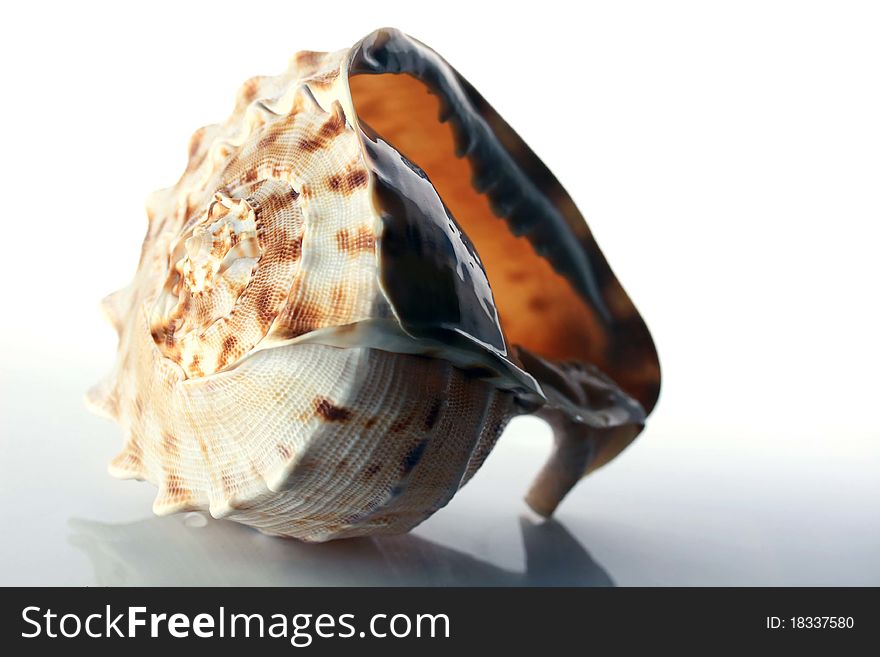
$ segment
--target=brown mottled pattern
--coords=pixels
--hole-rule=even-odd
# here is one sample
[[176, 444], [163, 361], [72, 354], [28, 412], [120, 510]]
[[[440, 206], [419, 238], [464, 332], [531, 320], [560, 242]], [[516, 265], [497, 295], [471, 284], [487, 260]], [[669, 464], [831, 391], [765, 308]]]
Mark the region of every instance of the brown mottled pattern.
[[344, 285], [335, 285], [332, 290], [331, 295], [331, 302], [333, 311], [338, 311], [346, 306], [347, 298], [347, 293]]
[[301, 137], [297, 143], [298, 148], [307, 152], [315, 153], [323, 147], [325, 142], [321, 139], [314, 137]]
[[437, 423], [446, 400], [441, 399], [436, 399], [431, 402], [423, 423], [423, 427], [426, 431], [432, 429]]
[[171, 433], [167, 432], [163, 432], [162, 439], [162, 445], [165, 452], [170, 455], [175, 455], [179, 453], [178, 442], [176, 438]]
[[363, 474], [363, 479], [369, 480], [376, 476], [380, 472], [382, 468], [382, 464], [378, 463], [372, 463], [364, 469]]
[[298, 148], [309, 153], [314, 153], [324, 148], [345, 129], [345, 117], [333, 112], [315, 135], [300, 137], [297, 143]]
[[310, 332], [326, 325], [328, 315], [320, 305], [311, 300], [303, 300], [287, 307], [284, 315], [279, 318], [277, 333], [281, 339], [293, 338]]
[[360, 188], [367, 186], [369, 179], [368, 173], [363, 168], [345, 173], [333, 174], [327, 180], [327, 186], [332, 191], [346, 195]]
[[[203, 247], [189, 246], [190, 241], [181, 241], [187, 248], [179, 252], [186, 257], [176, 268], [165, 288], [181, 290], [177, 305], [170, 315], [156, 317], [153, 330], [154, 338], [167, 356], [184, 366], [188, 376], [199, 377], [223, 368], [239, 358], [264, 336], [286, 301], [288, 289], [282, 285], [285, 280], [292, 281], [302, 247], [302, 217], [297, 205], [297, 194], [291, 192], [288, 184], [277, 181], [265, 181], [254, 185], [248, 196], [242, 199], [219, 197], [223, 202], [214, 201], [209, 207], [204, 220], [193, 228], [193, 235], [208, 235], [212, 241], [206, 255]], [[250, 220], [254, 227], [249, 239], [257, 238], [252, 251], [260, 257], [250, 268], [249, 280], [242, 289], [236, 279], [225, 280], [223, 273], [231, 270], [227, 262], [233, 248], [242, 244], [242, 235], [233, 235], [232, 224], [226, 222], [218, 230], [216, 222]], [[183, 289], [170, 282], [178, 276], [177, 271], [185, 272]], [[187, 307], [194, 302], [194, 312]]]
[[344, 115], [340, 110], [336, 109], [330, 116], [321, 128], [319, 132], [319, 136], [326, 141], [338, 136], [346, 127], [346, 120]]
[[319, 397], [314, 402], [316, 415], [329, 422], [344, 422], [349, 420], [352, 415], [351, 411], [335, 404], [325, 397]]
[[357, 255], [362, 252], [371, 252], [375, 250], [376, 237], [370, 228], [365, 226], [361, 226], [353, 233], [346, 229], [340, 229], [336, 234], [336, 240], [338, 249], [351, 255]]
[[229, 335], [224, 339], [221, 354], [221, 358], [224, 362], [228, 362], [233, 359], [233, 354], [239, 353], [240, 347], [240, 342], [236, 335]]
[[169, 497], [176, 500], [186, 499], [191, 496], [191, 491], [185, 485], [181, 476], [176, 473], [168, 474], [168, 478], [166, 484], [166, 492]]
[[408, 409], [396, 417], [396, 418], [389, 427], [389, 431], [394, 434], [406, 432], [415, 421], [420, 412], [422, 412], [420, 406], [413, 406]]
[[299, 260], [302, 254], [302, 250], [303, 236], [299, 234], [293, 241], [291, 245], [291, 253], [290, 255], [293, 260]]
[[197, 377], [204, 376], [204, 372], [201, 366], [201, 356], [198, 354], [193, 354], [191, 360], [187, 369], [192, 375]]

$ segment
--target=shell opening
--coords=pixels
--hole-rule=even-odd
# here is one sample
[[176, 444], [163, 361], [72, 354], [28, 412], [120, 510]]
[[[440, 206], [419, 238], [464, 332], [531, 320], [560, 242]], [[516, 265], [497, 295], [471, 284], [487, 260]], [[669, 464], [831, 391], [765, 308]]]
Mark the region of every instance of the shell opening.
[[469, 158], [456, 157], [457, 145], [451, 122], [437, 119], [443, 115], [441, 101], [423, 82], [407, 74], [352, 75], [350, 82], [353, 100], [360, 120], [373, 129], [425, 172], [463, 231], [472, 242], [486, 271], [507, 343], [521, 346], [547, 359], [595, 362], [605, 347], [599, 318], [582, 299], [569, 280], [557, 272], [549, 261], [540, 255], [527, 236], [515, 234], [493, 210], [489, 196], [478, 191], [470, 181], [478, 177], [475, 165]]

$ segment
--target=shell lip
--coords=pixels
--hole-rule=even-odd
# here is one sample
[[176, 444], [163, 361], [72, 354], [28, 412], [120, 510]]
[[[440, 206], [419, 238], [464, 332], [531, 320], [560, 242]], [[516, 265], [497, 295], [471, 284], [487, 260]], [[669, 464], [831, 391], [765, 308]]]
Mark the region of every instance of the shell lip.
[[510, 358], [455, 327], [436, 327], [414, 336], [407, 332], [396, 319], [366, 319], [347, 325], [320, 328], [287, 340], [266, 342], [252, 352], [298, 344], [318, 344], [342, 348], [367, 348], [396, 353], [410, 354], [447, 360], [467, 374], [488, 380], [498, 388], [516, 393], [522, 406], [543, 405], [549, 401], [535, 377], [519, 366]]
[[[598, 276], [591, 260], [584, 258], [578, 239], [569, 239], [571, 231], [577, 237], [590, 234], [581, 215], [567, 216], [553, 197], [567, 196], [552, 174], [542, 162], [494, 112], [489, 105], [460, 74], [432, 49], [394, 28], [382, 28], [363, 39], [352, 50], [349, 61], [349, 75], [393, 73], [406, 73], [419, 79], [438, 95], [443, 105], [441, 120], [450, 120], [457, 140], [457, 157], [468, 157], [475, 165], [474, 187], [488, 196], [496, 214], [506, 220], [511, 231], [524, 236], [553, 263], [556, 268], [568, 277], [584, 298], [588, 300], [605, 322], [612, 322], [612, 314], [600, 292]], [[505, 128], [512, 135], [501, 135]]]
[[[656, 348], [643, 319], [613, 273], [574, 202], [548, 168], [472, 86], [435, 51], [398, 30], [385, 27], [372, 33], [353, 46], [342, 68], [343, 75], [407, 74], [419, 80], [441, 101], [440, 122], [448, 121], [454, 133], [458, 157], [467, 157], [473, 168], [472, 186], [488, 197], [494, 213], [505, 220], [512, 234], [525, 237], [541, 257], [569, 282], [593, 313], [608, 344], [595, 363], [650, 414], [660, 391], [660, 368]], [[379, 242], [379, 260], [383, 289], [404, 330], [418, 337], [439, 327], [459, 329], [506, 361], [517, 362], [505, 340], [488, 285], [483, 290], [484, 274], [454, 280], [447, 272], [461, 272], [464, 265], [482, 269], [479, 257], [422, 170], [357, 117], [357, 108], [352, 98], [352, 123], [360, 132], [365, 158], [373, 173], [374, 203], [382, 218], [383, 233]], [[447, 224], [453, 229], [435, 232], [435, 227]], [[448, 248], [459, 241], [464, 248]]]

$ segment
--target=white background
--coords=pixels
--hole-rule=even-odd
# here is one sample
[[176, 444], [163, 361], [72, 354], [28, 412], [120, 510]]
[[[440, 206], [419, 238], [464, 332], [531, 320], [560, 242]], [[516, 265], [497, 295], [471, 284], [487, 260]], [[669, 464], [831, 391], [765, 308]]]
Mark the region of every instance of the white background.
[[[308, 548], [309, 563], [374, 563], [356, 547], [305, 548], [213, 521], [206, 528], [188, 527], [179, 519], [149, 520], [150, 486], [109, 479], [104, 465], [122, 444], [120, 430], [83, 410], [80, 397], [113, 363], [115, 336], [98, 316], [97, 300], [132, 277], [146, 224], [142, 201], [149, 191], [172, 184], [183, 170], [190, 132], [228, 115], [237, 86], [251, 75], [279, 73], [295, 51], [344, 49], [378, 26], [397, 26], [436, 49], [482, 93], [554, 171], [579, 205], [611, 264], [646, 318], [658, 346], [664, 373], [661, 401], [644, 434], [613, 463], [581, 484], [560, 509], [558, 521], [616, 584], [880, 584], [880, 460], [878, 311], [880, 187], [880, 13], [873, 2], [649, 2], [579, 3], [263, 2], [14, 4], [5, 8], [1, 42], [2, 154], [2, 407], [0, 583], [158, 583], [185, 571], [193, 582], [263, 583], [252, 564], [254, 549], [297, 581], [298, 552]], [[457, 571], [478, 568], [469, 581], [527, 569], [517, 521], [521, 496], [548, 449], [549, 431], [527, 417], [513, 424], [485, 469], [448, 507], [394, 547], [405, 580], [456, 582]], [[548, 581], [584, 583], [583, 565], [560, 558]], [[166, 533], [185, 538], [143, 543]]]

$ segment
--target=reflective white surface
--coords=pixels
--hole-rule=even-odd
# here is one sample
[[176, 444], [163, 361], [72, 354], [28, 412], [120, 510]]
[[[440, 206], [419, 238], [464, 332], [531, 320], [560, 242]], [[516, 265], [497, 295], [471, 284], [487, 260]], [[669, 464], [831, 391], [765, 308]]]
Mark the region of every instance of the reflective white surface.
[[[116, 426], [87, 413], [79, 395], [97, 372], [86, 363], [56, 353], [58, 368], [6, 370], [3, 382], [3, 483], [4, 540], [0, 542], [0, 583], [24, 585], [196, 585], [415, 585], [710, 585], [841, 585], [880, 584], [880, 534], [878, 518], [880, 449], [872, 437], [840, 434], [832, 440], [804, 435], [745, 434], [716, 427], [713, 432], [682, 431], [661, 405], [647, 432], [610, 465], [583, 481], [562, 504], [555, 522], [543, 524], [532, 519], [520, 498], [549, 446], [549, 431], [541, 421], [524, 417], [513, 423], [483, 469], [447, 506], [408, 536], [357, 540], [315, 545], [264, 536], [246, 527], [193, 514], [161, 518], [149, 517], [153, 491], [150, 484], [112, 480], [104, 467], [122, 440]], [[51, 408], [35, 408], [37, 399], [51, 400]]]
[[[205, 36], [230, 34], [230, 17], [241, 16], [242, 3], [157, 3], [114, 11], [87, 4], [18, 3], [9, 7], [10, 35], [2, 40], [4, 153], [0, 169], [5, 184], [0, 337], [0, 584], [350, 584], [880, 585], [880, 343], [879, 264], [880, 42], [876, 37], [880, 11], [874, 3], [704, 2], [543, 3], [540, 13], [484, 3], [352, 3], [327, 20], [323, 5], [261, 1], [260, 38], [225, 48]], [[512, 424], [481, 472], [446, 507], [408, 536], [315, 546], [274, 539], [226, 522], [150, 517], [152, 486], [110, 479], [105, 465], [122, 445], [121, 429], [86, 412], [81, 395], [111, 368], [115, 335], [98, 317], [97, 300], [130, 280], [146, 225], [142, 199], [153, 189], [172, 183], [183, 169], [188, 137], [196, 127], [227, 116], [237, 85], [253, 74], [278, 72], [296, 49], [341, 49], [380, 25], [398, 26], [438, 50], [487, 98], [553, 170], [584, 213], [606, 256], [646, 319], [658, 346], [664, 375], [662, 397], [645, 433], [615, 461], [579, 484], [547, 527], [533, 524], [521, 499], [549, 448], [549, 430], [539, 421], [523, 417]]]

